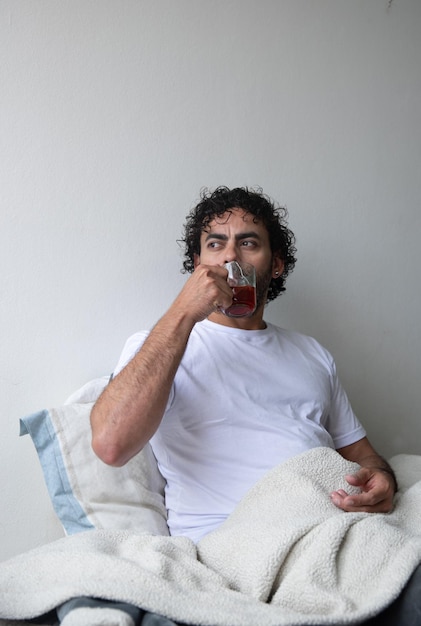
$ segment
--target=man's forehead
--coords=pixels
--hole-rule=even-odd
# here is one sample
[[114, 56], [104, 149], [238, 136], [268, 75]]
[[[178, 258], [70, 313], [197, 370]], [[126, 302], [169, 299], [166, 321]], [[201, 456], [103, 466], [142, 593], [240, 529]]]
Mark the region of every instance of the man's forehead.
[[238, 219], [240, 219], [246, 224], [259, 224], [260, 220], [250, 213], [243, 209], [237, 207], [233, 207], [222, 214], [213, 217], [209, 222], [202, 230], [206, 233], [218, 228], [219, 226], [223, 226], [229, 224]]

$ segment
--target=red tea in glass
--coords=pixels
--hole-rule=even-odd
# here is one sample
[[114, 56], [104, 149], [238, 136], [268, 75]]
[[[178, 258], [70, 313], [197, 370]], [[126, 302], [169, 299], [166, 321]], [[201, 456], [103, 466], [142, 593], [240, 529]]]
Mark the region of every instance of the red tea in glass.
[[228, 271], [228, 283], [232, 289], [233, 295], [232, 304], [227, 308], [222, 310], [225, 315], [232, 317], [243, 317], [252, 315], [256, 307], [256, 280], [255, 269], [252, 265], [245, 263], [240, 263], [236, 261], [232, 261], [224, 266]]
[[256, 291], [254, 286], [248, 285], [243, 286], [236, 286], [232, 287], [233, 295], [233, 304], [224, 311], [227, 316], [237, 317], [250, 316], [254, 311], [256, 307]]

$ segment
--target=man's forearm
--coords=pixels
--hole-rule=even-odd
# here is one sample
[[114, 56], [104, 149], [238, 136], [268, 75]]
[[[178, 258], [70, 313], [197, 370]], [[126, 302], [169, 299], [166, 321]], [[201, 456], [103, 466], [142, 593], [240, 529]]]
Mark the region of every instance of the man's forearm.
[[97, 455], [106, 463], [117, 466], [122, 465], [140, 451], [157, 430], [164, 413], [173, 381], [194, 325], [216, 310], [217, 303], [227, 307], [232, 301], [232, 293], [227, 281], [227, 269], [217, 266], [207, 266], [199, 264], [168, 311], [154, 327], [141, 349], [122, 371], [111, 382], [100, 396], [91, 413], [92, 439], [92, 446]]
[[167, 313], [152, 330], [141, 349], [118, 375], [110, 383], [103, 392], [91, 411], [92, 445], [97, 455], [106, 463], [118, 466], [122, 465], [139, 452], [154, 434], [160, 423], [164, 413], [173, 381], [184, 352], [193, 324], [185, 316]]

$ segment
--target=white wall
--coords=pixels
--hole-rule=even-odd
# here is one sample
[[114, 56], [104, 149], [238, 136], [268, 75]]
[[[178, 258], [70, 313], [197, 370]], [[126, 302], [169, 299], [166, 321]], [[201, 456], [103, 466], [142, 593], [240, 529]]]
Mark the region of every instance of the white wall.
[[264, 191], [289, 207], [290, 223], [297, 236], [299, 261], [284, 295], [267, 309], [269, 320], [314, 335], [332, 351], [347, 391], [374, 444], [386, 457], [399, 452], [421, 453], [420, 392], [421, 308], [419, 270], [421, 151], [421, 2], [413, 0], [349, 0], [0, 0], [0, 189], [1, 323], [0, 382], [1, 411], [0, 558], [4, 558], [61, 535], [30, 439], [18, 437], [18, 417], [60, 403], [86, 381], [111, 372], [127, 335], [151, 324], [163, 312], [186, 278], [179, 271], [182, 259], [177, 243], [184, 218], [203, 186], [261, 185]]

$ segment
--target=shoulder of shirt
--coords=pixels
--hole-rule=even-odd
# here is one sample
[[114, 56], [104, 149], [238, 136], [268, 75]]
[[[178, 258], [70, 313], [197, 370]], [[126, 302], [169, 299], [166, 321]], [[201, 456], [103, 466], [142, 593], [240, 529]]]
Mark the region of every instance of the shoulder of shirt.
[[270, 323], [266, 323], [268, 328], [281, 337], [297, 345], [309, 348], [324, 354], [330, 360], [334, 360], [328, 349], [312, 336], [294, 330], [286, 329]]

